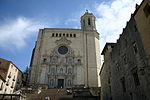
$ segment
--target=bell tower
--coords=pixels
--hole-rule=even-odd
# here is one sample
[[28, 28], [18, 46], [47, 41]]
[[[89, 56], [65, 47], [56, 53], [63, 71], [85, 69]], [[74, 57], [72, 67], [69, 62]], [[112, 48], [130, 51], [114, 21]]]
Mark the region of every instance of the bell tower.
[[82, 17], [81, 15], [81, 22], [80, 20], [81, 24], [81, 29], [84, 30], [96, 30], [95, 19], [96, 19], [94, 15], [93, 14], [88, 12], [88, 11], [87, 9], [85, 13]]

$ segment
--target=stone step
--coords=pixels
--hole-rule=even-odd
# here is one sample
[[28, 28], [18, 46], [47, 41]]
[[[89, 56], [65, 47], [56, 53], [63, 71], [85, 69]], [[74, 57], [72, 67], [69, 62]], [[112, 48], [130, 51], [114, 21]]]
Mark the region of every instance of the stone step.
[[67, 89], [49, 89], [45, 90], [41, 90], [41, 93], [37, 94], [27, 94], [27, 100], [45, 100], [45, 97], [48, 96], [50, 97], [50, 100], [72, 100], [71, 97], [72, 99], [72, 95], [67, 95], [66, 90]]

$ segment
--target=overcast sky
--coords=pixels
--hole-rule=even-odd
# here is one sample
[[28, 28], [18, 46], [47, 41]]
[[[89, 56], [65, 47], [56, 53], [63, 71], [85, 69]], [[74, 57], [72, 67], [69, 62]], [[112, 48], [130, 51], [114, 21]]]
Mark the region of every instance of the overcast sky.
[[85, 13], [86, 9], [93, 13], [96, 17], [97, 18], [96, 22], [96, 26], [98, 31], [100, 34], [100, 38], [101, 52], [106, 42], [115, 42], [119, 38], [119, 34], [123, 33], [122, 32], [122, 29], [126, 26], [126, 22], [130, 19], [131, 13], [133, 13], [134, 12], [136, 3], [140, 4], [142, 0], [0, 0], [0, 57], [11, 61], [15, 64], [23, 71], [26, 69], [26, 66], [29, 66], [30, 61], [32, 52], [33, 47], [34, 49], [35, 41], [36, 41], [39, 29], [46, 28], [80, 28], [80, 17]]

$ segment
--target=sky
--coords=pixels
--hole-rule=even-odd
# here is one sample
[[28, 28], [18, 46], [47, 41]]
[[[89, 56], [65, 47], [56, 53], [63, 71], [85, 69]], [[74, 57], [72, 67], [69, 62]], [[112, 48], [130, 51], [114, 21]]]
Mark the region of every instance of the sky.
[[119, 38], [119, 34], [123, 33], [122, 32], [122, 29], [126, 26], [126, 22], [129, 21], [131, 14], [135, 11], [135, 7], [136, 3], [139, 4], [143, 1], [141, 0], [0, 0], [0, 58], [6, 59], [13, 62], [17, 67], [23, 71], [29, 66], [31, 58], [32, 53], [32, 49], [34, 48], [38, 33], [39, 29], [48, 28], [80, 28], [80, 17], [84, 14], [86, 10], [93, 13], [96, 17], [96, 26], [97, 30], [100, 34], [100, 42], [101, 52], [106, 42], [115, 42]]

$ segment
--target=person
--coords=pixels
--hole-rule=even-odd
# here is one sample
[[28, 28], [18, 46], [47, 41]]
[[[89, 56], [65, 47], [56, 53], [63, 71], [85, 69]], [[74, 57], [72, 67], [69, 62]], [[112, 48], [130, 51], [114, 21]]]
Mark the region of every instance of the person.
[[47, 96], [46, 95], [45, 100], [50, 100], [49, 96]]
[[59, 89], [58, 88], [57, 93], [59, 93]]

